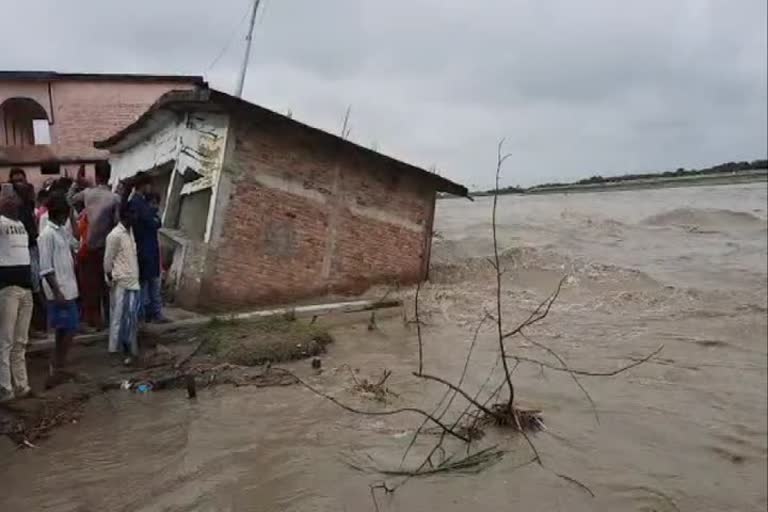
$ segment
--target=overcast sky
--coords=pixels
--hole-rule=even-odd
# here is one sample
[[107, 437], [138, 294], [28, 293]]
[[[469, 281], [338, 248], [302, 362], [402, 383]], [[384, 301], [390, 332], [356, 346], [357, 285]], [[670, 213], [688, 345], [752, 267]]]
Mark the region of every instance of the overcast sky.
[[[351, 140], [424, 167], [436, 166], [441, 174], [471, 186], [487, 187], [492, 181], [496, 141], [505, 136], [511, 153], [503, 182], [522, 185], [638, 171], [703, 166], [724, 161], [765, 158], [767, 150], [766, 0], [557, 0], [263, 0], [244, 95], [249, 100], [326, 130], [339, 132], [347, 105], [351, 105]], [[4, 23], [0, 35], [0, 69], [44, 69], [62, 71], [173, 73], [204, 74], [214, 88], [232, 92], [243, 50], [249, 0], [134, 0], [127, 2], [96, 0], [1, 0]], [[229, 42], [228, 50], [210, 66]]]

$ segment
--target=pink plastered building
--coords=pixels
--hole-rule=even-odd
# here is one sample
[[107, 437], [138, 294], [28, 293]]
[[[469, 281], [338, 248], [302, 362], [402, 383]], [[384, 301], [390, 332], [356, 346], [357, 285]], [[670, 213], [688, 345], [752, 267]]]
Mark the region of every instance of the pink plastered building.
[[38, 187], [47, 179], [68, 175], [74, 177], [81, 165], [85, 165], [87, 177], [92, 177], [94, 163], [108, 158], [108, 152], [94, 148], [93, 142], [107, 137], [132, 123], [163, 94], [171, 90], [192, 89], [206, 85], [202, 77], [173, 75], [59, 73], [44, 71], [0, 71], [0, 182], [7, 182], [10, 168], [20, 167], [26, 170], [29, 181]]

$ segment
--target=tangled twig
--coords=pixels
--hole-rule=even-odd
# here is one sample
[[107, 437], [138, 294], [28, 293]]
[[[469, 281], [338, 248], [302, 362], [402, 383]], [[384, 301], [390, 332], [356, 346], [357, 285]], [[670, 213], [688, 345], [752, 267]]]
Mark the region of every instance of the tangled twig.
[[383, 370], [382, 375], [377, 382], [370, 381], [366, 378], [358, 379], [350, 368], [350, 373], [352, 376], [355, 383], [352, 389], [357, 392], [362, 393], [367, 393], [373, 396], [374, 399], [385, 404], [389, 397], [399, 397], [399, 395], [385, 386], [386, 382], [392, 374], [391, 370], [385, 369]]
[[562, 371], [571, 373], [575, 375], [591, 377], [612, 377], [631, 369], [651, 360], [655, 356], [659, 354], [663, 349], [665, 345], [661, 345], [655, 350], [642, 358], [636, 359], [630, 358], [633, 362], [615, 370], [599, 371], [595, 371], [567, 368], [563, 366], [556, 366], [546, 362], [535, 359], [522, 356], [510, 356], [510, 358], [518, 361], [531, 363], [556, 371]]
[[388, 416], [406, 413], [412, 413], [420, 415], [428, 419], [448, 434], [464, 442], [470, 441], [466, 436], [452, 429], [437, 418], [430, 414], [420, 409], [413, 407], [405, 407], [384, 411], [366, 411], [358, 409], [343, 403], [336, 398], [317, 389], [298, 377], [292, 372], [284, 368], [272, 367], [271, 371], [279, 372], [290, 376], [303, 386], [315, 394], [330, 401], [343, 409], [354, 413], [372, 416]]

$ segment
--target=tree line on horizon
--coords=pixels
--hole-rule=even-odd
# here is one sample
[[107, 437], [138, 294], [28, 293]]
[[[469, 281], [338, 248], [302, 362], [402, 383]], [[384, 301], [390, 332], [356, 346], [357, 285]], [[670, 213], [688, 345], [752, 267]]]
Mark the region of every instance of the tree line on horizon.
[[[572, 182], [552, 182], [533, 186], [528, 188], [517, 186], [502, 187], [498, 190], [498, 194], [508, 194], [523, 193], [532, 190], [579, 185], [587, 185], [624, 182], [643, 179], [691, 176], [713, 174], [729, 174], [753, 170], [768, 169], [768, 159], [758, 159], [753, 161], [729, 162], [702, 169], [686, 169], [682, 167], [672, 171], [645, 173], [635, 173], [606, 177], [598, 175]], [[493, 194], [494, 190], [479, 191], [474, 195], [484, 195]]]

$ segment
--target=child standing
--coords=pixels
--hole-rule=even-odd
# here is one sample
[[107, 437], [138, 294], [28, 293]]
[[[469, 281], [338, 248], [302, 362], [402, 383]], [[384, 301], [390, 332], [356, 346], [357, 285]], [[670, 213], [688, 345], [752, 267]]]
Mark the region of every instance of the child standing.
[[[54, 385], [67, 375], [63, 371], [67, 363], [67, 356], [73, 338], [79, 327], [79, 314], [77, 300], [79, 295], [73, 255], [78, 249], [76, 222], [71, 218], [72, 210], [64, 195], [57, 193], [51, 195], [48, 201], [48, 219], [38, 239], [40, 258], [40, 275], [43, 281], [43, 287], [48, 303], [48, 316], [50, 327], [55, 330], [55, 350], [52, 358], [49, 386]], [[67, 228], [68, 220], [74, 229], [74, 233]]]
[[122, 203], [119, 214], [120, 221], [111, 231], [106, 238], [103, 266], [107, 282], [111, 285], [110, 302], [109, 353], [115, 353], [122, 351], [126, 358], [124, 364], [131, 364], [133, 358], [138, 356], [139, 352], [137, 339], [141, 298], [137, 252], [136, 244], [133, 233], [134, 215], [130, 204]]

